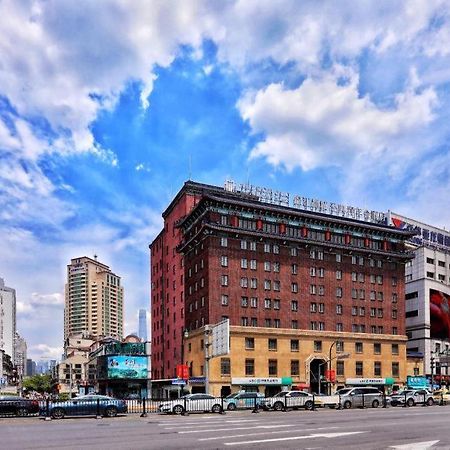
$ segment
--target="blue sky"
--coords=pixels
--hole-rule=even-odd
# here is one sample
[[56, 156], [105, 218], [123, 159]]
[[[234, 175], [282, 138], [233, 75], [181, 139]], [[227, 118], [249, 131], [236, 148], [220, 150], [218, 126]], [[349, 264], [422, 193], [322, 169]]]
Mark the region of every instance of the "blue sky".
[[0, 3], [0, 179], [0, 227], [4, 245], [0, 260], [0, 276], [18, 292], [18, 331], [27, 339], [30, 357], [57, 357], [62, 350], [64, 270], [72, 257], [95, 254], [122, 277], [125, 293], [126, 333], [137, 330], [137, 309], [149, 306], [149, 244], [161, 228], [161, 212], [186, 179], [221, 185], [229, 178], [298, 194], [383, 211], [391, 210], [437, 226], [449, 228], [450, 158], [448, 147], [450, 128], [450, 7], [447, 1], [252, 1], [133, 1], [4, 1]]

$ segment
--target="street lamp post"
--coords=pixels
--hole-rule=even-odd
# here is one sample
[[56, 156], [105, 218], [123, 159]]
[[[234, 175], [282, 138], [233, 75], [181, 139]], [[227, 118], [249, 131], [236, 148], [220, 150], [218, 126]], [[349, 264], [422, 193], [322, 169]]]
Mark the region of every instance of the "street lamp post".
[[[328, 364], [329, 376], [331, 376], [332, 364], [332, 351], [333, 347], [337, 344], [337, 341], [334, 341], [331, 345], [329, 351], [329, 357]], [[331, 380], [328, 385], [328, 395], [331, 395]]]

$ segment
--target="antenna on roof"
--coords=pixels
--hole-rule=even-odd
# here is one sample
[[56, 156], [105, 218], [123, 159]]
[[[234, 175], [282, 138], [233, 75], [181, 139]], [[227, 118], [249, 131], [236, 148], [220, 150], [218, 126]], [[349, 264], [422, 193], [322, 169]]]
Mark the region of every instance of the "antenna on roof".
[[96, 262], [98, 257], [97, 254], [94, 254], [94, 259]]
[[192, 157], [190, 152], [189, 155], [189, 159], [188, 166], [189, 168], [188, 179], [191, 180], [192, 172]]

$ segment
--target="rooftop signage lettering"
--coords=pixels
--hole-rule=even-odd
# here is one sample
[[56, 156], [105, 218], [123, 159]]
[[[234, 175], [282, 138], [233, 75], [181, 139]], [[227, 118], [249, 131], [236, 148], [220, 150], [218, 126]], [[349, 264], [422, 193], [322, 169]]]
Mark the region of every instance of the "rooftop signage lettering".
[[270, 189], [270, 188], [255, 186], [248, 183], [236, 183], [228, 179], [224, 185], [224, 190], [237, 194], [255, 196], [259, 201], [276, 205], [291, 207], [307, 211], [321, 213], [339, 217], [375, 223], [386, 223], [387, 217], [385, 213], [326, 201], [296, 195], [291, 198], [290, 193]]

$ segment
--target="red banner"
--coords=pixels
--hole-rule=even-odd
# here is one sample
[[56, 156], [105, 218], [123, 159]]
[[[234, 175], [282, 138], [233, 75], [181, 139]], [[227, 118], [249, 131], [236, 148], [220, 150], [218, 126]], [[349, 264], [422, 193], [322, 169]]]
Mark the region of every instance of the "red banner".
[[335, 370], [326, 370], [325, 372], [325, 376], [327, 380], [334, 383], [336, 380], [336, 374]]
[[180, 364], [176, 366], [176, 370], [177, 378], [181, 379], [186, 380], [189, 378], [189, 369], [187, 365], [184, 365]]

